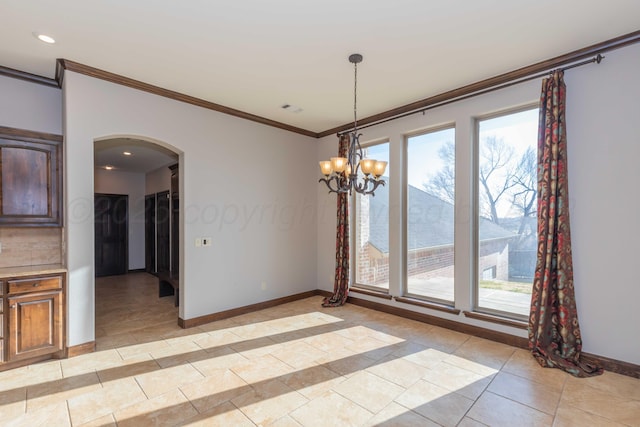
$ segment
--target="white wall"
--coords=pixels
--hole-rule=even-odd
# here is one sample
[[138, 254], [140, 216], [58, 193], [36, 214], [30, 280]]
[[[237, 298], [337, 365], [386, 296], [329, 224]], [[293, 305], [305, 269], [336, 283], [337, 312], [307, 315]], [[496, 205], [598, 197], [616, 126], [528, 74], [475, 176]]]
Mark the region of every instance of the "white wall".
[[640, 365], [640, 280], [637, 272], [640, 236], [638, 185], [640, 184], [640, 169], [637, 162], [640, 157], [640, 43], [626, 48], [606, 53], [602, 64], [567, 71], [565, 77], [567, 88], [567, 116], [572, 244], [574, 264], [574, 276], [581, 329], [585, 351]]
[[128, 195], [128, 270], [145, 269], [145, 173], [140, 173], [128, 172], [113, 170], [109, 171], [102, 169], [96, 169], [94, 175], [94, 188], [95, 193], [117, 194]]
[[145, 195], [153, 194], [164, 191], [170, 191], [171, 181], [171, 170], [167, 166], [151, 171], [146, 174], [145, 185]]
[[[316, 289], [316, 143], [314, 139], [135, 90], [71, 72], [66, 72], [63, 89], [65, 110], [67, 231], [69, 282], [69, 346], [94, 340], [93, 206], [87, 203], [93, 195], [93, 139], [122, 135], [158, 142], [180, 153], [181, 235], [183, 239], [181, 258], [180, 317], [187, 319]], [[213, 246], [196, 248], [192, 243], [196, 237], [213, 237]]]
[[55, 134], [62, 134], [62, 94], [60, 89], [0, 75], [0, 126], [10, 127]]
[[[637, 186], [640, 181], [640, 169], [637, 164], [640, 153], [640, 44], [608, 53], [603, 63], [567, 70], [565, 78], [568, 88], [567, 110], [570, 191], [575, 283], [580, 324], [586, 352], [636, 364], [640, 363], [640, 309], [640, 285], [635, 267], [640, 231], [637, 213], [640, 209]], [[363, 130], [362, 142], [389, 138], [390, 144], [390, 294], [402, 295], [402, 265], [401, 170], [403, 138], [409, 133], [447, 123], [456, 123], [456, 260], [468, 260], [471, 252], [470, 198], [471, 172], [472, 117], [538, 101], [541, 81], [537, 80], [446, 106]], [[326, 187], [318, 185], [318, 259], [317, 274], [318, 288], [332, 291], [335, 248], [335, 196], [326, 194]], [[526, 337], [525, 331], [467, 318], [365, 296], [358, 293], [358, 298], [368, 299], [464, 323]], [[456, 262], [456, 307], [466, 311], [472, 308], [468, 284], [471, 280], [468, 263]], [[331, 136], [321, 140], [317, 148], [317, 160], [327, 159], [337, 152], [337, 137]]]

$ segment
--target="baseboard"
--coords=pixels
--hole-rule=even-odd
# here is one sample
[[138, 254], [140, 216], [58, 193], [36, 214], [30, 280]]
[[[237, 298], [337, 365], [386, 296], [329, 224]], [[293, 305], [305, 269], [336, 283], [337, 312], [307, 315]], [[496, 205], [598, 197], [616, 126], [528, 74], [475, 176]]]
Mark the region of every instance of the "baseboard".
[[96, 344], [95, 340], [90, 342], [84, 343], [79, 345], [68, 347], [67, 352], [67, 357], [73, 357], [95, 352], [96, 350]]
[[129, 268], [128, 273], [133, 273], [146, 272], [146, 269], [144, 268], [141, 268], [137, 269], [130, 269]]
[[600, 366], [606, 370], [615, 373], [640, 379], [640, 365], [630, 363], [616, 360], [605, 357], [583, 352], [582, 355], [582, 360], [586, 362]]
[[210, 314], [189, 319], [178, 318], [178, 325], [182, 328], [186, 329], [202, 325], [208, 323], [248, 313], [272, 307], [318, 295], [317, 291], [313, 290], [285, 297], [278, 298], [271, 300], [245, 306], [220, 312]]
[[521, 348], [528, 348], [528, 340], [525, 338], [466, 324], [402, 308], [350, 296], [349, 296], [346, 302], [356, 305], [414, 320], [471, 335], [490, 340]]

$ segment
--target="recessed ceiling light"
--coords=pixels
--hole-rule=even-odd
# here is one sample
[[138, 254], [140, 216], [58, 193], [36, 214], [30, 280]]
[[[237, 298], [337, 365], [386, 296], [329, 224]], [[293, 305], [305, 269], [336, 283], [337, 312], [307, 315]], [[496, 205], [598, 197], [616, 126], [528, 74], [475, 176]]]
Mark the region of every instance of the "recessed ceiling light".
[[112, 170], [115, 169], [114, 166], [110, 165], [106, 165], [105, 167], [104, 165], [104, 169], [108, 170]]
[[123, 155], [127, 156], [131, 156], [132, 154], [132, 153], [128, 151], [124, 151], [123, 154]]
[[45, 34], [42, 34], [37, 32], [33, 32], [33, 34], [37, 39], [41, 41], [49, 44], [53, 44], [56, 42], [54, 38]]

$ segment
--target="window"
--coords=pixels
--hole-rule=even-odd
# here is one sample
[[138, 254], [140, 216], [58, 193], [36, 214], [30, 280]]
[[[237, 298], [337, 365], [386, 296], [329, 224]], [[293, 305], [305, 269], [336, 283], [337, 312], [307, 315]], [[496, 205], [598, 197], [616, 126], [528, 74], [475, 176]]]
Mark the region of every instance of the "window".
[[[389, 283], [389, 166], [383, 179], [387, 182], [384, 186], [379, 186], [375, 192], [375, 196], [365, 196], [355, 193], [354, 200], [355, 231], [354, 241], [355, 285], [376, 290], [388, 291]], [[363, 147], [364, 156], [385, 161], [389, 161], [389, 142]]]
[[476, 249], [477, 273], [476, 309], [517, 318], [526, 318], [530, 310], [532, 281], [535, 268], [537, 243], [537, 143], [538, 109], [534, 108], [478, 121], [477, 182], [477, 204], [478, 208]]
[[406, 216], [407, 228], [406, 251], [407, 295], [454, 305], [454, 275], [455, 177], [455, 128], [447, 128], [411, 137], [407, 141], [407, 212]]

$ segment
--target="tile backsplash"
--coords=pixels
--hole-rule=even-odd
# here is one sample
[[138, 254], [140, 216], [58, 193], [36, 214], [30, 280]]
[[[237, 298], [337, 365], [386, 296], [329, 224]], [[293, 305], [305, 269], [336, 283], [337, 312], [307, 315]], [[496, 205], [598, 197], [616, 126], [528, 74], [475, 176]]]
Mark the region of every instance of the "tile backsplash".
[[0, 228], [0, 242], [1, 246], [0, 259], [0, 268], [37, 265], [54, 264], [62, 264], [62, 249], [63, 245], [62, 236], [62, 228], [36, 227], [25, 227], [23, 228]]

